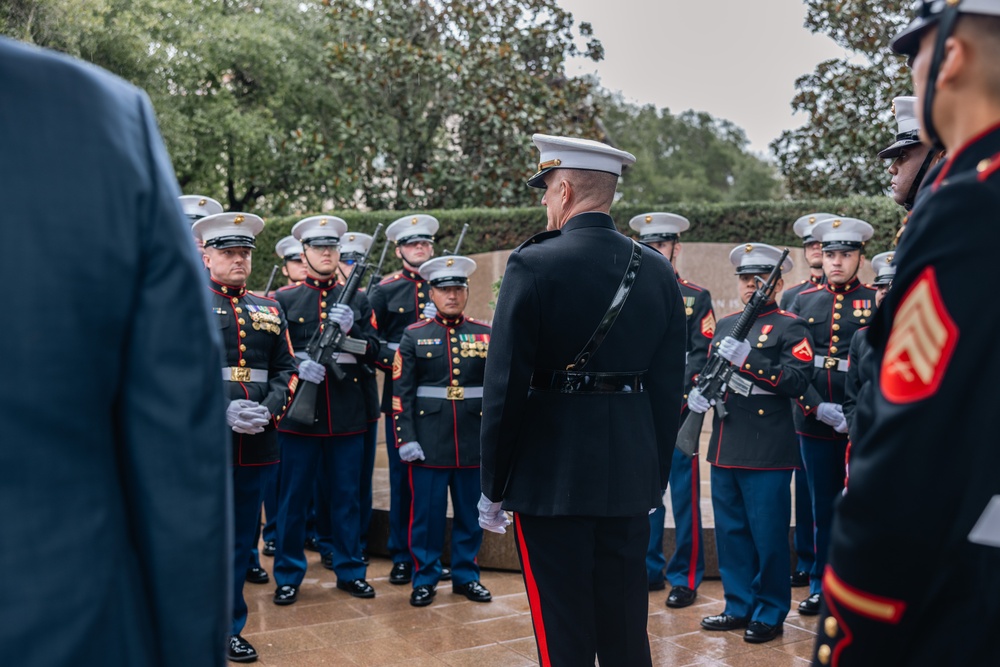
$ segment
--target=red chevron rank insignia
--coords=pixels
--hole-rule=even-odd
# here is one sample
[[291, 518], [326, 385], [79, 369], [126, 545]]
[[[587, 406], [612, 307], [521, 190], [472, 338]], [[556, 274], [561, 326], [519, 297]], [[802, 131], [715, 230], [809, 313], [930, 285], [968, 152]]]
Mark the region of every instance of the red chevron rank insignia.
[[882, 392], [889, 401], [899, 404], [909, 403], [924, 399], [935, 394], [942, 380], [959, 337], [958, 329], [948, 312], [941, 297], [933, 267], [927, 267], [903, 298], [894, 320], [880, 374]]
[[702, 335], [711, 339], [714, 335], [716, 327], [716, 321], [712, 312], [709, 312], [701, 321], [700, 326]]
[[814, 354], [810, 344], [807, 338], [803, 338], [802, 341], [795, 345], [792, 349], [792, 353], [794, 357], [802, 361], [807, 362], [813, 361], [814, 357]]

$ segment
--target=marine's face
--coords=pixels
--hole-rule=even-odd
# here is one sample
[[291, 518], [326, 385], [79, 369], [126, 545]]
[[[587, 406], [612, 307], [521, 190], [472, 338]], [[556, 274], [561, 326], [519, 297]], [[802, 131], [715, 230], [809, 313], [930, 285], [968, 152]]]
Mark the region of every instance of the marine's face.
[[252, 268], [252, 250], [247, 247], [239, 247], [220, 249], [212, 247], [205, 247], [203, 257], [204, 264], [208, 268], [211, 278], [217, 282], [233, 286], [241, 286], [245, 285]]
[[852, 281], [857, 274], [861, 264], [862, 258], [860, 250], [824, 250], [823, 255], [823, 270], [829, 283], [836, 285], [843, 285]]
[[417, 269], [434, 255], [433, 245], [430, 241], [424, 240], [420, 240], [403, 244], [396, 247], [396, 256], [401, 259], [408, 268]]
[[[757, 289], [757, 282], [756, 278], [760, 278], [763, 281], [767, 281], [768, 274], [742, 274], [737, 276], [739, 285], [738, 288], [741, 301], [746, 306]], [[775, 284], [775, 288], [771, 295], [770, 300], [777, 298], [777, 295], [783, 290], [783, 278], [778, 278]]]
[[804, 244], [804, 251], [807, 264], [812, 269], [820, 269], [823, 265], [823, 256], [822, 245], [819, 241], [815, 241]]
[[321, 277], [328, 276], [334, 273], [339, 262], [340, 254], [338, 246], [313, 246], [308, 244], [304, 244], [304, 255], [307, 261], [307, 273], [316, 273], [316, 277]]
[[307, 276], [307, 270], [305, 264], [301, 259], [295, 260], [286, 260], [282, 270], [283, 274], [288, 278], [290, 282], [302, 282]]
[[431, 287], [429, 294], [432, 301], [437, 308], [439, 313], [446, 317], [456, 317], [463, 313], [468, 301], [469, 295], [468, 287], [455, 285], [457, 286]]
[[648, 245], [656, 250], [673, 263], [675, 258], [675, 254], [680, 248], [680, 241], [658, 241], [649, 243]]
[[885, 297], [889, 291], [891, 287], [891, 282], [890, 284], [878, 286], [876, 289], [876, 293], [875, 298], [876, 308], [880, 307]]
[[887, 170], [892, 176], [890, 184], [893, 200], [900, 206], [904, 205], [907, 196], [930, 149], [930, 148], [921, 144], [915, 144], [904, 149], [900, 154], [890, 165]]

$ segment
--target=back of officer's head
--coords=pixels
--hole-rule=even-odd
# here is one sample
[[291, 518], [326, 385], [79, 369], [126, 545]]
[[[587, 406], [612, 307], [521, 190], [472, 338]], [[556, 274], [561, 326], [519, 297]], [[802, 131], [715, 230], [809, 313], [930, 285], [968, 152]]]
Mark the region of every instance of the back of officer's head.
[[613, 203], [619, 177], [617, 175], [601, 171], [568, 169], [560, 171], [560, 175], [568, 180], [572, 185], [576, 200], [581, 203], [586, 203], [598, 210], [609, 210], [612, 203]]

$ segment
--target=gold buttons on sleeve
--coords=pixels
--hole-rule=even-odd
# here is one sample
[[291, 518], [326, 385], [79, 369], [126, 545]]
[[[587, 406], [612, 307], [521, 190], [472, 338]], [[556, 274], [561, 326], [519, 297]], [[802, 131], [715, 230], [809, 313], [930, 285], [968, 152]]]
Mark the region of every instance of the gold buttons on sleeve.
[[825, 619], [824, 624], [824, 631], [828, 637], [833, 638], [837, 636], [839, 629], [837, 621], [833, 616], [830, 616]]
[[830, 661], [832, 651], [828, 645], [823, 645], [818, 648], [817, 657], [819, 661], [822, 665], [827, 665]]
[[747, 370], [749, 370], [751, 369], [751, 365], [748, 363], [743, 367]]

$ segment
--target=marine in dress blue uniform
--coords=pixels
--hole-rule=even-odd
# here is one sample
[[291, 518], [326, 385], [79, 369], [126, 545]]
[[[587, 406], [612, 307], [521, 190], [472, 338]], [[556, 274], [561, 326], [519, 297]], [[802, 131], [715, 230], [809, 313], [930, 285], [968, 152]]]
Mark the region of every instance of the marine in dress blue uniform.
[[824, 267], [828, 283], [799, 293], [791, 309], [805, 320], [812, 334], [816, 354], [811, 386], [799, 397], [797, 409], [793, 408], [796, 430], [800, 436], [801, 452], [810, 488], [815, 530], [814, 537], [816, 559], [810, 574], [810, 596], [799, 604], [799, 613], [812, 616], [819, 612], [822, 586], [822, 573], [825, 567], [834, 502], [843, 491], [847, 442], [847, 424], [842, 407], [844, 399], [850, 342], [858, 329], [870, 323], [875, 307], [875, 290], [861, 283], [857, 276], [863, 257], [864, 243], [873, 235], [873, 227], [863, 220], [837, 217], [818, 222], [813, 229], [813, 234], [823, 245]]
[[230, 212], [206, 216], [194, 224], [192, 231], [202, 241], [208, 270], [212, 313], [223, 339], [224, 353], [222, 372], [228, 406], [225, 419], [232, 430], [234, 537], [232, 576], [233, 588], [233, 616], [228, 646], [229, 661], [249, 662], [257, 660], [257, 651], [240, 635], [247, 621], [248, 610], [242, 592], [257, 535], [265, 482], [279, 459], [279, 448], [275, 429], [288, 405], [298, 379], [283, 312], [276, 301], [247, 292], [246, 281], [251, 271], [254, 240], [265, 225], [258, 216], [246, 213]]
[[[811, 498], [808, 481], [804, 466], [801, 461], [793, 473], [795, 494], [795, 525], [793, 537], [796, 560], [795, 568], [791, 576], [792, 587], [808, 586], [815, 559], [814, 530]], [[780, 298], [780, 307], [785, 310], [792, 310], [791, 305], [797, 295], [803, 291], [820, 286], [825, 282], [822, 266], [822, 245], [812, 234], [812, 229], [818, 222], [835, 216], [829, 213], [815, 212], [799, 217], [793, 224], [793, 232], [802, 239], [805, 259], [810, 271], [810, 278], [784, 290]]]
[[490, 592], [482, 586], [476, 558], [483, 538], [476, 507], [480, 496], [480, 433], [482, 417], [482, 385], [491, 327], [463, 315], [468, 298], [468, 278], [477, 266], [473, 260], [459, 256], [446, 256], [426, 261], [419, 271], [430, 287], [429, 296], [437, 308], [434, 318], [412, 325], [405, 330], [393, 363], [393, 418], [401, 459], [406, 463], [413, 508], [409, 528], [409, 547], [415, 567], [410, 605], [424, 607], [433, 601], [442, 571], [441, 561], [450, 488], [453, 511], [451, 558], [453, 592], [478, 602], [491, 602]]
[[[870, 387], [865, 388], [874, 378], [872, 371], [866, 360], [872, 349], [867, 334], [868, 326], [862, 328], [852, 337], [849, 352], [849, 361], [843, 406], [844, 414], [848, 424], [848, 432], [850, 443], [857, 442], [859, 434], [855, 426], [855, 410], [859, 400], [871, 401]], [[876, 274], [876, 278], [871, 285], [876, 288], [875, 302], [876, 308], [880, 307], [891, 286], [896, 268], [894, 262], [895, 252], [891, 251], [878, 254], [872, 258], [872, 267]], [[848, 461], [851, 453], [848, 451]]]
[[996, 437], [996, 418], [989, 402], [976, 397], [995, 397], [1000, 360], [995, 351], [1000, 312], [989, 305], [996, 291], [988, 281], [970, 280], [970, 269], [995, 265], [1000, 236], [996, 213], [1000, 208], [1000, 58], [1000, 0], [964, 0], [956, 3], [928, 2], [918, 6], [917, 18], [892, 41], [893, 50], [909, 56], [915, 94], [920, 102], [921, 138], [947, 148], [948, 160], [933, 171], [917, 200], [893, 261], [897, 269], [891, 288], [868, 331], [876, 380], [871, 401], [859, 402], [855, 417], [860, 435], [852, 449], [850, 485], [837, 507], [824, 586], [824, 607], [813, 665], [901, 667], [997, 664], [995, 631], [1000, 625], [1000, 452]]
[[[0, 332], [7, 380], [2, 387], [3, 443], [0, 447], [0, 505], [4, 510], [0, 565], [7, 577], [0, 593], [0, 664], [20, 667], [174, 665], [216, 667], [226, 663], [222, 644], [231, 623], [229, 580], [231, 564], [228, 430], [224, 424], [219, 335], [210, 319], [204, 273], [178, 200], [179, 189], [148, 98], [142, 91], [96, 66], [0, 37], [0, 192], [4, 202], [0, 238], [5, 257], [0, 267], [8, 316]], [[76, 564], [82, 549], [98, 550], [82, 567]]]
[[[675, 449], [673, 456], [669, 484], [675, 531], [675, 549], [668, 563], [663, 552], [665, 509], [662, 503], [650, 516], [650, 538], [646, 559], [650, 590], [663, 590], [665, 577], [672, 586], [665, 603], [668, 607], [681, 608], [693, 603], [704, 573], [704, 557], [700, 503], [699, 457], [688, 457]], [[709, 348], [716, 325], [711, 296], [708, 290], [682, 278], [676, 277], [684, 303], [687, 326], [686, 368], [684, 393], [685, 397], [707, 361]], [[672, 213], [652, 212], [635, 216], [628, 224], [639, 234], [639, 241], [661, 252], [673, 265], [680, 247], [679, 234], [691, 227], [688, 219]], [[685, 404], [682, 408], [681, 420], [686, 413]]]
[[[360, 535], [363, 561], [368, 565], [368, 535], [372, 513], [372, 481], [376, 452], [378, 425], [380, 414], [380, 402], [374, 363], [362, 363], [362, 374], [360, 380], [365, 397], [367, 428], [365, 435], [360, 482]], [[332, 569], [332, 529], [326, 499], [330, 492], [323, 476], [318, 477], [316, 511], [317, 541], [321, 554], [321, 561], [326, 568]], [[357, 232], [348, 232], [341, 238], [338, 274], [340, 282], [346, 283], [358, 262], [363, 259], [374, 241], [372, 236]]]
[[[773, 298], [766, 303], [744, 342], [728, 336], [742, 313], [731, 314], [719, 321], [712, 352], [733, 363], [746, 387], [730, 389], [724, 397], [728, 413], [724, 421], [716, 413], [707, 457], [711, 465], [711, 484], [719, 564], [726, 604], [722, 613], [702, 619], [702, 628], [719, 631], [745, 628], [744, 640], [755, 644], [769, 641], [781, 634], [791, 601], [788, 529], [791, 516], [791, 472], [799, 465], [798, 445], [789, 404], [804, 392], [812, 376], [813, 354], [809, 331], [801, 319], [780, 309]], [[757, 289], [755, 278], [766, 279], [781, 258], [781, 250], [764, 244], [751, 243], [733, 248], [729, 259], [736, 268], [741, 299], [746, 304]], [[689, 396], [689, 409], [705, 413], [710, 403], [694, 389]], [[787, 257], [780, 268], [783, 274], [793, 267]], [[783, 286], [779, 279], [776, 292]]]
[[346, 223], [338, 217], [319, 215], [300, 220], [292, 228], [293, 235], [302, 242], [308, 274], [303, 282], [280, 289], [276, 297], [285, 309], [293, 348], [301, 354], [319, 327], [335, 321], [344, 332], [364, 345], [364, 354], [338, 353], [334, 358], [347, 376], [341, 381], [309, 358], [300, 361], [299, 379], [319, 384], [313, 424], [283, 421], [278, 433], [282, 451], [279, 486], [278, 533], [274, 566], [275, 604], [286, 605], [296, 602], [307, 564], [304, 552], [306, 512], [315, 491], [317, 475], [326, 477], [331, 492], [325, 502], [332, 528], [330, 550], [338, 588], [356, 597], [374, 597], [375, 591], [367, 581], [360, 541], [360, 484], [367, 420], [364, 391], [362, 387], [363, 363], [374, 360], [378, 340], [371, 309], [365, 293], [358, 291], [347, 305], [336, 303], [344, 287], [336, 279], [339, 240], [346, 231]]
[[379, 330], [380, 344], [376, 364], [384, 371], [381, 410], [386, 416], [385, 427], [390, 483], [390, 500], [388, 548], [393, 564], [389, 577], [390, 583], [399, 585], [411, 582], [413, 563], [408, 547], [408, 528], [411, 502], [406, 470], [399, 458], [397, 441], [392, 421], [392, 363], [404, 330], [411, 324], [427, 319], [424, 311], [430, 303], [426, 281], [418, 274], [419, 266], [433, 255], [433, 243], [439, 224], [435, 217], [424, 214], [413, 214], [397, 219], [386, 230], [387, 239], [396, 244], [396, 256], [404, 262], [402, 269], [385, 277], [371, 292], [370, 297]]
[[528, 184], [547, 187], [543, 199], [551, 229], [528, 240], [509, 257], [499, 295], [484, 383], [480, 525], [492, 531], [506, 530], [505, 509], [514, 511], [514, 526], [541, 664], [556, 666], [593, 664], [596, 654], [603, 667], [652, 665], [647, 634], [648, 594], [645, 554], [649, 538], [648, 511], [662, 503], [662, 491], [668, 483], [681, 406], [686, 328], [683, 306], [673, 268], [662, 255], [618, 233], [608, 213], [622, 166], [634, 162], [634, 156], [597, 142], [535, 134], [541, 153], [539, 171]]

